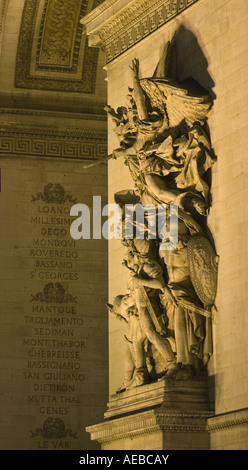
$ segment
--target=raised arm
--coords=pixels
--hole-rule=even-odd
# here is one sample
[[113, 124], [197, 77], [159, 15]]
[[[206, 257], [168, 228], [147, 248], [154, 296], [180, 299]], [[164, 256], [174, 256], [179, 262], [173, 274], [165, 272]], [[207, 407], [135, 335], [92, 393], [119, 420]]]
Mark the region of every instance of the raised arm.
[[133, 83], [134, 99], [136, 103], [138, 113], [140, 120], [148, 120], [148, 113], [146, 108], [145, 97], [144, 93], [140, 84], [139, 75], [139, 60], [135, 58], [132, 62], [132, 66], [130, 66], [132, 73]]

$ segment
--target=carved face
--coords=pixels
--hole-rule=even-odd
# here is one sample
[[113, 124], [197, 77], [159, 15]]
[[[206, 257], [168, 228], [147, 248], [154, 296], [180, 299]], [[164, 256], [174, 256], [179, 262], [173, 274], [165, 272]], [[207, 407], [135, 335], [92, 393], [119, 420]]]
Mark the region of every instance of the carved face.
[[198, 212], [200, 214], [204, 216], [206, 215], [206, 205], [204, 201], [198, 200], [200, 201], [195, 202], [194, 206], [195, 208]]
[[133, 303], [134, 303], [131, 295], [130, 294], [126, 294], [125, 296], [124, 294], [121, 304], [121, 306], [126, 309], [131, 307], [132, 305], [133, 307]]
[[125, 294], [127, 295], [120, 295], [115, 297], [113, 304], [115, 313], [118, 315], [118, 314], [124, 317], [125, 318], [127, 318], [128, 314], [128, 310], [134, 305], [134, 302], [131, 295], [129, 294]]
[[137, 129], [137, 127], [132, 122], [128, 121], [127, 123], [121, 123], [120, 125], [116, 126], [115, 130], [114, 130], [117, 136], [119, 141], [122, 146], [127, 147], [132, 146], [136, 139]]
[[137, 255], [131, 250], [128, 250], [128, 251], [125, 256], [124, 261], [125, 265], [130, 269], [135, 272], [138, 272], [139, 268], [139, 259]]

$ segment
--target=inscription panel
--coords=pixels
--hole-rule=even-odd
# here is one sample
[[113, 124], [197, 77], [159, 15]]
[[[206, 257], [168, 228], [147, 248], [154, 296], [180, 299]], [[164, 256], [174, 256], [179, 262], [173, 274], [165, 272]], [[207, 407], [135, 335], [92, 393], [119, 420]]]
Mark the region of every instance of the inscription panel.
[[[35, 171], [37, 161], [30, 159], [29, 163], [24, 160], [13, 161], [3, 159], [2, 172], [3, 184], [0, 211], [6, 222], [3, 232], [1, 251], [3, 262], [1, 273], [1, 296], [3, 301], [1, 312], [1, 339], [4, 351], [0, 380], [5, 394], [1, 412], [6, 422], [6, 428], [1, 440], [4, 449], [34, 449], [61, 450], [97, 448], [97, 443], [91, 443], [85, 429], [88, 424], [97, 422], [99, 416], [104, 413], [107, 399], [107, 313], [102, 306], [106, 300], [107, 279], [106, 240], [86, 240], [74, 241], [70, 235], [70, 207], [78, 201], [90, 202], [90, 185], [95, 181], [105, 185], [105, 168], [98, 168], [95, 175], [92, 169], [86, 176], [81, 164], [77, 168], [78, 174], [74, 177], [74, 166], [70, 163], [58, 163], [56, 171], [52, 172], [52, 164], [46, 162], [39, 171]], [[16, 179], [22, 174], [23, 190], [17, 190], [18, 183], [13, 183], [14, 174]], [[65, 171], [68, 180], [76, 180], [68, 185], [56, 182], [65, 177]], [[102, 304], [95, 302], [92, 293], [97, 290]]]

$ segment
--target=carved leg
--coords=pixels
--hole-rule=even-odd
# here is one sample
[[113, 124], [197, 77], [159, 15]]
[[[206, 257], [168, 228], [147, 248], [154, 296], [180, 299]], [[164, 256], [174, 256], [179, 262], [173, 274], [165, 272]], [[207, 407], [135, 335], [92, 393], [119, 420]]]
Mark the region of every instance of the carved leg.
[[176, 362], [174, 354], [171, 347], [170, 343], [158, 333], [156, 331], [150, 316], [146, 307], [140, 307], [139, 311], [140, 317], [141, 326], [148, 339], [156, 348], [164, 358], [166, 361], [169, 370], [170, 369], [176, 367]]
[[140, 368], [135, 371], [133, 378], [129, 383], [126, 388], [127, 390], [129, 389], [143, 385], [149, 382], [148, 372], [147, 371], [145, 367], [141, 368]]
[[120, 393], [126, 390], [126, 389], [128, 385], [131, 381], [133, 377], [135, 369], [135, 367], [130, 349], [129, 347], [126, 348], [125, 359], [125, 370], [124, 381], [122, 385], [116, 390], [116, 393]]
[[172, 203], [175, 199], [176, 197], [179, 193], [179, 191], [173, 190], [168, 189], [164, 180], [164, 179], [157, 175], [153, 174], [151, 175], [146, 175], [145, 179], [148, 187], [151, 192], [162, 202], [167, 203]]
[[175, 336], [177, 355], [177, 362], [183, 364], [189, 364], [190, 362], [190, 355], [188, 349], [187, 331], [185, 313], [183, 308], [179, 306], [175, 310], [174, 324]]
[[176, 373], [176, 378], [181, 379], [187, 379], [193, 376], [193, 368], [191, 364], [192, 360], [192, 357], [190, 353], [188, 348], [187, 327], [186, 323], [185, 312], [182, 307], [177, 307], [175, 311], [174, 324], [175, 336], [177, 355], [177, 363], [182, 364], [182, 368]]
[[[143, 368], [145, 365], [144, 349], [143, 344], [144, 340], [141, 342], [133, 341], [133, 345], [135, 358], [136, 366], [137, 369]], [[144, 338], [145, 340], [145, 337]]]

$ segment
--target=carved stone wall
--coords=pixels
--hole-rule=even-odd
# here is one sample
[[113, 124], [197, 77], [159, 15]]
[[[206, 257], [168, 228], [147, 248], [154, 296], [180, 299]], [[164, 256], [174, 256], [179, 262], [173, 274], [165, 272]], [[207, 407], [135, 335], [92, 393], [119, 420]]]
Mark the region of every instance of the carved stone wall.
[[0, 54], [1, 52], [2, 40], [3, 34], [4, 24], [7, 8], [8, 4], [8, 0], [4, 0], [1, 2], [0, 9]]
[[0, 212], [2, 221], [1, 242], [0, 295], [1, 299], [0, 316], [1, 363], [0, 376], [2, 395], [0, 406], [1, 420], [1, 450], [77, 450], [98, 448], [98, 444], [90, 441], [86, 426], [96, 423], [104, 411], [108, 394], [107, 313], [104, 307], [107, 297], [107, 251], [106, 240], [74, 240], [70, 234], [70, 225], [73, 219], [70, 215], [70, 207], [77, 202], [87, 204], [92, 214], [92, 197], [96, 194], [102, 195], [102, 203], [106, 205], [106, 166], [85, 170], [82, 161], [71, 161], [67, 158], [51, 156], [46, 158], [26, 154], [22, 156], [13, 155], [1, 156], [1, 189]]
[[[213, 199], [208, 219], [210, 231], [220, 258], [216, 304], [217, 309], [213, 319], [213, 340], [214, 352], [208, 366], [210, 394], [215, 405], [216, 418], [210, 418], [208, 430], [211, 434], [211, 448], [248, 449], [244, 437], [247, 433], [247, 371], [245, 355], [247, 348], [247, 252], [246, 234], [248, 223], [246, 206], [247, 186], [247, 161], [245, 157], [247, 144], [247, 43], [246, 39], [247, 31], [248, 6], [245, 0], [229, 1], [199, 0], [166, 23], [152, 29], [152, 25], [159, 24], [159, 15], [155, 14], [155, 9], [165, 12], [165, 5], [182, 5], [180, 2], [155, 2], [128, 2], [122, 9], [109, 0], [109, 21], [101, 8], [95, 12], [84, 22], [92, 44], [105, 48], [107, 65], [109, 105], [115, 109], [119, 106], [125, 106], [128, 87], [132, 85], [129, 67], [135, 57], [139, 59], [142, 78], [152, 77], [165, 45], [170, 38], [176, 37], [179, 53], [178, 64], [181, 81], [191, 76], [209, 92], [215, 103], [209, 117], [209, 125], [213, 148], [218, 160], [213, 169], [211, 190]], [[124, 361], [124, 347], [119, 349], [124, 333], [118, 321], [110, 315], [110, 391], [114, 392], [123, 379]], [[109, 303], [117, 296], [126, 293], [125, 270], [120, 266], [125, 253], [118, 240], [112, 240], [109, 245]], [[120, 158], [109, 162], [109, 201], [113, 201], [115, 192], [134, 187], [127, 167]], [[114, 125], [110, 118], [108, 148], [109, 153], [118, 146], [118, 140], [114, 131]], [[146, 17], [149, 27], [143, 40], [139, 35]], [[115, 37], [121, 17], [122, 21], [119, 38]]]
[[92, 196], [101, 195], [102, 203], [106, 203], [107, 182], [106, 165], [86, 170], [84, 164], [107, 155], [106, 117], [103, 110], [106, 88], [101, 63], [101, 54], [88, 46], [78, 19], [101, 1], [30, 0], [13, 0], [4, 3], [0, 18], [4, 18], [0, 62], [0, 161], [1, 187], [0, 210], [2, 222], [1, 240], [0, 297], [0, 335], [2, 347], [0, 373], [1, 391], [1, 450], [51, 450], [96, 449], [100, 445], [91, 441], [85, 430], [86, 426], [97, 422], [104, 411], [108, 393], [107, 316], [105, 305], [107, 298], [107, 240], [74, 240], [70, 234], [70, 209], [76, 202], [86, 204], [92, 212]]

